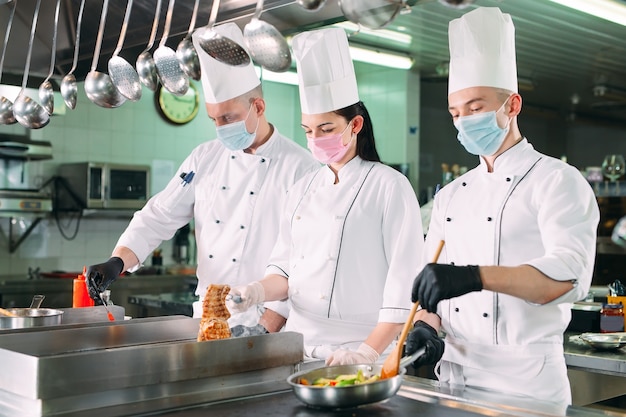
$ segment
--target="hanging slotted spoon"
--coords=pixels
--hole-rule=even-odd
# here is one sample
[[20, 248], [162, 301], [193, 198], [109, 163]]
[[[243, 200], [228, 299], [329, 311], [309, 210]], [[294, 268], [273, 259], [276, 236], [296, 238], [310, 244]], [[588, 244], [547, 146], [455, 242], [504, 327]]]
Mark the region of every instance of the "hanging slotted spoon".
[[[3, 96], [0, 96], [0, 123], [5, 125], [12, 124], [16, 123], [17, 121], [13, 113], [13, 104], [10, 100]], [[8, 43], [10, 31], [11, 31], [12, 23], [16, 8], [17, 0], [15, 0], [13, 3], [8, 22], [4, 40], [4, 44], [1, 56], [0, 57], [0, 79], [1, 81], [4, 61], [6, 51]]]
[[113, 84], [110, 77], [105, 73], [96, 71], [101, 47], [104, 29], [106, 21], [108, 5], [108, 0], [104, 0], [102, 8], [100, 23], [90, 72], [87, 75], [84, 83], [84, 87], [86, 94], [90, 101], [102, 107], [109, 108], [113, 108], [118, 107], [124, 103], [126, 99], [117, 89]]
[[195, 80], [200, 80], [201, 76], [201, 70], [199, 60], [195, 49], [191, 40], [191, 35], [195, 27], [199, 2], [199, 0], [195, 0], [195, 3], [188, 32], [186, 36], [180, 42], [177, 47], [176, 54], [182, 69], [188, 76]]
[[161, 4], [161, 0], [157, 0], [154, 19], [148, 44], [144, 50], [137, 58], [136, 65], [137, 72], [141, 83], [152, 91], [156, 91], [158, 84], [158, 77], [153, 58], [149, 51], [152, 47], [155, 39], [159, 20]]
[[222, 36], [213, 29], [217, 16], [220, 4], [220, 0], [214, 0], [213, 3], [207, 28], [202, 35], [197, 40], [202, 49], [210, 56], [219, 61], [232, 66], [244, 66], [250, 64], [250, 57], [244, 48], [236, 42], [224, 36]]
[[189, 87], [189, 81], [188, 77], [182, 69], [179, 62], [175, 51], [165, 45], [170, 30], [173, 8], [176, 0], [169, 0], [164, 31], [158, 47], [153, 53], [153, 57], [159, 78], [165, 89], [175, 95], [180, 96], [184, 95], [187, 91]]
[[75, 76], [73, 74], [77, 66], [78, 57], [80, 40], [80, 34], [82, 22], [82, 17], [84, 9], [85, 0], [82, 0], [80, 5], [76, 30], [76, 40], [73, 61], [72, 67], [62, 80], [60, 88], [63, 99], [66, 105], [71, 109], [75, 109], [77, 97], [77, 85]]
[[114, 85], [123, 96], [133, 101], [140, 100], [142, 93], [141, 84], [138, 75], [133, 66], [124, 59], [118, 55], [123, 46], [133, 2], [133, 0], [128, 0], [123, 23], [118, 43], [108, 63], [108, 67], [109, 75]]
[[33, 17], [29, 42], [27, 57], [24, 72], [21, 90], [16, 99], [13, 105], [13, 112], [18, 122], [25, 127], [36, 129], [44, 127], [50, 122], [50, 114], [38, 103], [25, 94], [32, 53], [32, 49], [36, 25], [40, 8], [41, 0], [37, 0]]
[[60, 0], [57, 0], [56, 4], [54, 21], [53, 34], [51, 49], [51, 57], [49, 73], [44, 81], [40, 84], [38, 92], [39, 99], [41, 104], [48, 113], [52, 114], [54, 110], [54, 93], [52, 85], [49, 80], [54, 71], [55, 58], [56, 54], [57, 33], [59, 12], [60, 8]]
[[243, 33], [245, 43], [251, 55], [253, 60], [267, 70], [275, 72], [283, 72], [289, 69], [292, 61], [289, 46], [284, 38], [278, 30], [272, 25], [259, 19], [263, 9], [264, 0], [258, 0], [255, 12], [250, 22], [245, 25]]

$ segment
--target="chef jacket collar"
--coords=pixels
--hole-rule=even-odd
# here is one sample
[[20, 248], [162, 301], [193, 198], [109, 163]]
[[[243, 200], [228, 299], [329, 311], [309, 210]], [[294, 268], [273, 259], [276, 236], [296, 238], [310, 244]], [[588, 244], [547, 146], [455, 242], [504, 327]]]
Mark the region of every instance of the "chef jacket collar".
[[[521, 155], [526, 151], [533, 148], [526, 138], [522, 138], [519, 142], [514, 145], [501, 154], [495, 159], [493, 167], [493, 173], [503, 174], [505, 170], [507, 173], [513, 173], [524, 164], [523, 163]], [[488, 173], [488, 169], [487, 165], [483, 157], [479, 157], [482, 172]]]
[[[345, 164], [338, 172], [339, 182], [341, 183], [342, 180], [348, 178], [353, 172], [357, 172], [360, 168], [364, 161], [357, 155], [352, 159]], [[333, 185], [335, 180], [335, 175], [328, 165], [325, 165], [322, 172], [323, 172], [325, 182], [329, 182]]]

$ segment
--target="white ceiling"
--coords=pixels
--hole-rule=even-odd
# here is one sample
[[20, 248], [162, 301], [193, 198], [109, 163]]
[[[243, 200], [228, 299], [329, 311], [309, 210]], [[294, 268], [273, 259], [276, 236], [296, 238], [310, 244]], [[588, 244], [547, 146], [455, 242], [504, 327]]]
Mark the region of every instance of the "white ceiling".
[[[460, 10], [442, 6], [437, 0], [419, 2], [412, 8], [411, 13], [400, 15], [386, 29], [401, 30], [414, 36], [411, 45], [403, 49], [413, 57], [425, 80], [446, 82], [437, 73], [437, 66], [448, 61], [447, 29], [449, 21], [478, 6], [499, 7], [503, 12], [511, 14], [516, 28], [516, 45], [520, 91], [526, 103], [540, 111], [565, 117], [591, 117], [598, 120], [626, 120], [626, 27], [575, 11], [547, 0], [476, 0], [473, 6]], [[626, 10], [626, 1], [615, 0], [623, 3]]]

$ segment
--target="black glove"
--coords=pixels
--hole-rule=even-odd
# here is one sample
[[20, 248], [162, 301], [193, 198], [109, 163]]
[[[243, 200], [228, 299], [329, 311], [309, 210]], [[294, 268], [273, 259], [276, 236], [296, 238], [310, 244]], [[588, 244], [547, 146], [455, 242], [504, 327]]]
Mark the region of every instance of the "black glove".
[[405, 353], [408, 357], [422, 347], [426, 349], [425, 353], [414, 362], [413, 366], [418, 367], [424, 365], [429, 365], [437, 363], [441, 358], [443, 354], [445, 345], [443, 339], [438, 336], [434, 328], [421, 320], [416, 322], [413, 329], [406, 338]]
[[101, 303], [101, 298], [100, 294], [106, 290], [118, 277], [121, 273], [124, 267], [124, 263], [122, 259], [118, 257], [112, 257], [104, 263], [93, 265], [88, 267], [85, 274], [87, 287], [90, 297], [99, 304]]
[[473, 291], [479, 291], [483, 289], [482, 281], [480, 275], [478, 266], [457, 266], [445, 264], [441, 264], [429, 263], [424, 268], [414, 280], [412, 291], [412, 302], [419, 301], [421, 306], [431, 313], [436, 313], [438, 303], [442, 300], [460, 296]]

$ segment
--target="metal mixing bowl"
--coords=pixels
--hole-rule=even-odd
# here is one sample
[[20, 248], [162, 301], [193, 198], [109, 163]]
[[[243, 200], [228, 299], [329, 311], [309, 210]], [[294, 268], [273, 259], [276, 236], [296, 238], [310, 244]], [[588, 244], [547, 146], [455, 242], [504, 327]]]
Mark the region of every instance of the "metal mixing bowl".
[[609, 350], [621, 348], [626, 346], [626, 333], [584, 333], [580, 335], [580, 339], [586, 342], [593, 347], [597, 349], [604, 350]]

